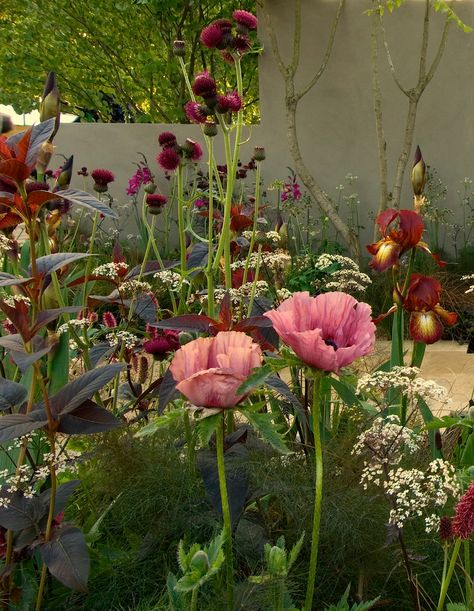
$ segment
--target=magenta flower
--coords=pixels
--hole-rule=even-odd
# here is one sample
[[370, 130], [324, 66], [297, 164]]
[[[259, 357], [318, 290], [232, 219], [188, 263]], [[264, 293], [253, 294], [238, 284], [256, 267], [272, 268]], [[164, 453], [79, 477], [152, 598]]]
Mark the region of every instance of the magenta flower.
[[165, 148], [157, 157], [157, 163], [166, 171], [173, 171], [177, 169], [180, 163], [181, 159], [178, 153], [172, 148]]
[[199, 161], [202, 157], [203, 152], [201, 147], [199, 143], [195, 142], [193, 142], [193, 151], [191, 155], [191, 160], [195, 162]]
[[165, 196], [160, 194], [147, 194], [146, 199], [146, 204], [150, 213], [153, 214], [157, 214], [161, 213], [162, 208], [163, 208], [169, 199]]
[[208, 108], [196, 102], [190, 101], [185, 104], [184, 108], [187, 117], [192, 121], [196, 123], [205, 123], [207, 119], [209, 109]]
[[206, 200], [202, 199], [197, 199], [196, 201], [195, 199], [194, 206], [199, 209], [200, 209], [208, 206], [208, 202]]
[[245, 395], [236, 394], [238, 389], [255, 367], [260, 367], [262, 360], [262, 352], [260, 347], [246, 334], [236, 331], [220, 332], [213, 338], [200, 338], [181, 347], [176, 353], [170, 365], [170, 370], [177, 384], [177, 388], [190, 402], [199, 407], [222, 408], [232, 408], [244, 399]]
[[308, 292], [299, 292], [283, 302], [277, 309], [265, 313], [271, 320], [276, 331], [284, 343], [291, 347], [296, 354], [309, 366], [323, 371], [336, 372], [356, 359], [372, 352], [375, 340], [375, 326], [371, 320], [371, 308], [368, 304], [358, 301], [350, 295], [340, 292], [329, 292], [312, 298]]
[[129, 179], [127, 189], [127, 195], [132, 196], [136, 195], [139, 191], [142, 185], [151, 183], [153, 179], [150, 169], [146, 166], [140, 166], [137, 170], [135, 174]]
[[211, 100], [215, 98], [217, 94], [217, 89], [215, 81], [208, 71], [204, 71], [195, 75], [194, 81], [192, 85], [192, 89], [195, 95], [199, 96], [206, 100]]
[[472, 482], [467, 490], [458, 503], [455, 509], [455, 516], [452, 525], [453, 534], [461, 539], [466, 540], [474, 533], [474, 482]]
[[117, 321], [113, 313], [109, 311], [107, 311], [103, 313], [102, 318], [103, 325], [107, 328], [115, 328], [119, 325], [117, 325]]
[[211, 23], [202, 30], [200, 36], [200, 40], [204, 46], [210, 49], [215, 48], [221, 48], [224, 42], [225, 36], [223, 31], [219, 24]]
[[146, 352], [152, 355], [155, 359], [160, 360], [162, 359], [172, 352], [176, 351], [180, 347], [179, 338], [179, 333], [173, 330], [165, 330], [161, 336], [157, 334], [148, 341], [144, 342], [143, 347]]
[[243, 26], [249, 30], [256, 30], [258, 25], [258, 21], [256, 17], [251, 13], [245, 10], [235, 10], [232, 15], [233, 18], [237, 24]]
[[163, 148], [173, 147], [176, 145], [177, 141], [176, 136], [171, 132], [163, 132], [159, 135], [158, 139], [159, 145]]
[[218, 96], [218, 100], [217, 111], [222, 113], [229, 112], [236, 112], [240, 111], [243, 105], [242, 100], [238, 93], [235, 91], [231, 91], [224, 95]]
[[250, 50], [252, 45], [249, 37], [245, 34], [239, 34], [233, 38], [232, 43], [232, 49], [236, 51], [241, 55], [245, 54]]
[[95, 183], [103, 186], [107, 186], [107, 185], [115, 180], [114, 174], [110, 171], [106, 169], [99, 168], [92, 171], [91, 175]]

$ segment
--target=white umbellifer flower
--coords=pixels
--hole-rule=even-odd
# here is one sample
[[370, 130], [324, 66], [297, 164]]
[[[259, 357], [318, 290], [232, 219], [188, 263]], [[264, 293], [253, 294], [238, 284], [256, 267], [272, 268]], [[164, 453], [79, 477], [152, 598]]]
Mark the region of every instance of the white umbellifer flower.
[[352, 292], [358, 292], [365, 291], [367, 287], [372, 282], [367, 274], [351, 269], [343, 269], [333, 272], [330, 276], [329, 282], [325, 283], [324, 287], [333, 291]]
[[114, 263], [113, 261], [109, 263], [103, 264], [97, 267], [92, 271], [92, 275], [101, 276], [107, 277], [112, 279], [116, 279], [120, 276], [121, 272], [127, 271], [129, 267], [127, 263], [123, 262]]
[[179, 291], [182, 285], [189, 285], [189, 281], [176, 272], [171, 270], [164, 270], [154, 274], [154, 278], [155, 278], [168, 288], [174, 291]]
[[351, 269], [355, 271], [359, 271], [359, 267], [357, 263], [352, 260], [351, 258], [340, 255], [334, 254], [323, 253], [316, 259], [315, 263], [315, 267], [323, 271], [335, 264], [339, 264], [342, 268]]
[[287, 299], [292, 296], [293, 292], [288, 289], [284, 287], [280, 289], [277, 289], [276, 294], [279, 301], [283, 301]]
[[6, 296], [5, 295], [4, 300], [5, 304], [13, 308], [16, 307], [16, 303], [24, 302], [27, 306], [31, 306], [31, 301], [28, 297], [21, 294], [14, 294], [16, 295]]
[[4, 234], [0, 234], [0, 254], [3, 254], [8, 251], [12, 249], [13, 245], [12, 240], [8, 239]]
[[[247, 261], [249, 261], [248, 266], [251, 269], [256, 269], [258, 265], [267, 269], [273, 272], [281, 272], [291, 265], [291, 256], [285, 251], [280, 249], [273, 252], [252, 253]], [[231, 268], [234, 269], [245, 268], [246, 264], [246, 259], [236, 261], [231, 264]]]
[[276, 231], [268, 231], [270, 232], [266, 232], [265, 236], [267, 240], [272, 242], [273, 244], [277, 245], [281, 242], [281, 238], [280, 234]]
[[91, 326], [90, 322], [86, 317], [81, 319], [72, 319], [65, 323], [60, 326], [57, 331], [57, 335], [61, 335], [69, 331], [70, 327], [79, 328], [83, 328]]
[[140, 281], [135, 279], [131, 279], [122, 283], [119, 288], [119, 291], [121, 295], [131, 296], [130, 297], [139, 295], [151, 292], [151, 286], [148, 282]]
[[111, 347], [114, 347], [124, 343], [126, 348], [131, 349], [137, 345], [140, 341], [138, 337], [131, 333], [123, 330], [119, 330], [107, 334], [106, 339], [109, 343]]
[[447, 404], [450, 400], [447, 389], [432, 380], [427, 380], [417, 377], [420, 372], [420, 368], [412, 367], [394, 366], [390, 371], [376, 371], [371, 374], [364, 375], [358, 380], [356, 394], [367, 393], [384, 394], [390, 389], [401, 392], [405, 396], [412, 402], [416, 402], [417, 398], [421, 397], [424, 401], [436, 401]]

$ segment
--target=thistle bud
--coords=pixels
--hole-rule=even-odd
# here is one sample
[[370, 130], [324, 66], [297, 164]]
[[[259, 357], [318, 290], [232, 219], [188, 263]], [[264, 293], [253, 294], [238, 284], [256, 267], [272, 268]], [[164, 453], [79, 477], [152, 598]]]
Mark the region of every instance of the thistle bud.
[[264, 161], [265, 159], [265, 151], [264, 147], [255, 147], [254, 149], [254, 153], [253, 157], [255, 160], [256, 161]]
[[144, 189], [145, 193], [150, 194], [156, 193], [155, 192], [158, 186], [153, 182], [148, 182], [144, 187]]
[[0, 133], [3, 134], [8, 132], [12, 130], [13, 129], [13, 125], [12, 121], [10, 117], [6, 115], [0, 115]]
[[209, 120], [204, 123], [203, 132], [206, 136], [210, 137], [214, 137], [217, 135], [218, 131], [217, 124], [213, 121], [209, 121]]
[[424, 188], [426, 180], [426, 168], [425, 163], [422, 156], [421, 151], [419, 146], [417, 146], [412, 171], [412, 184], [414, 195], [418, 196], [422, 195]]
[[185, 45], [185, 41], [179, 40], [175, 40], [173, 43], [172, 52], [173, 50], [173, 55], [177, 57], [185, 57], [186, 52]]

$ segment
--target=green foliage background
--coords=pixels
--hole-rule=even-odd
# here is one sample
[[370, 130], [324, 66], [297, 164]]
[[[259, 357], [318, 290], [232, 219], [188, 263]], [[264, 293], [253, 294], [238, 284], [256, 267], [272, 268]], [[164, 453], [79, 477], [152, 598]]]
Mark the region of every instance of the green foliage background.
[[[170, 52], [174, 39], [186, 39], [188, 52], [186, 58], [190, 76], [203, 68], [209, 69], [222, 86], [231, 85], [233, 68], [222, 61], [218, 53], [204, 52], [199, 40], [200, 29], [216, 18], [230, 15], [237, 5], [229, 0], [93, 0], [33, 0], [21, 3], [14, 0], [4, 0], [0, 5], [0, 103], [12, 104], [17, 112], [28, 112], [37, 106], [47, 71], [55, 70], [65, 111], [84, 116], [87, 109], [97, 110], [102, 121], [110, 121], [110, 109], [104, 102], [102, 92], [113, 97], [116, 103], [129, 109], [130, 119], [139, 122], [187, 122], [182, 107], [188, 98], [178, 64]], [[257, 55], [253, 54], [246, 58], [244, 87], [248, 121], [256, 120], [258, 111], [256, 105], [258, 98]], [[241, 0], [238, 7], [255, 12], [255, 1]]]

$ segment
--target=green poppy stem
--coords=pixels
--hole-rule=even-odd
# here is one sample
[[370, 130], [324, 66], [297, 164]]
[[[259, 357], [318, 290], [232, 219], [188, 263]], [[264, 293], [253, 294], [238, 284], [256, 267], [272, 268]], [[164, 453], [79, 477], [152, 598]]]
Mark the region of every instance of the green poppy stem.
[[228, 496], [226, 480], [224, 456], [224, 411], [220, 417], [216, 432], [216, 442], [217, 462], [219, 483], [224, 527], [225, 549], [226, 575], [227, 589], [227, 608], [232, 611], [233, 605], [233, 591], [234, 587], [233, 580], [233, 562], [231, 517]]
[[315, 474], [315, 486], [314, 509], [310, 564], [305, 603], [304, 608], [305, 611], [311, 611], [313, 603], [318, 553], [320, 523], [322, 500], [323, 464], [322, 448], [320, 430], [320, 407], [321, 375], [315, 375], [313, 382], [313, 392], [312, 415], [314, 442], [315, 452], [314, 456]]
[[445, 598], [449, 587], [454, 570], [462, 540], [458, 538], [455, 543], [451, 557], [447, 573], [442, 582], [441, 586], [440, 595], [437, 608], [437, 611], [443, 611]]

